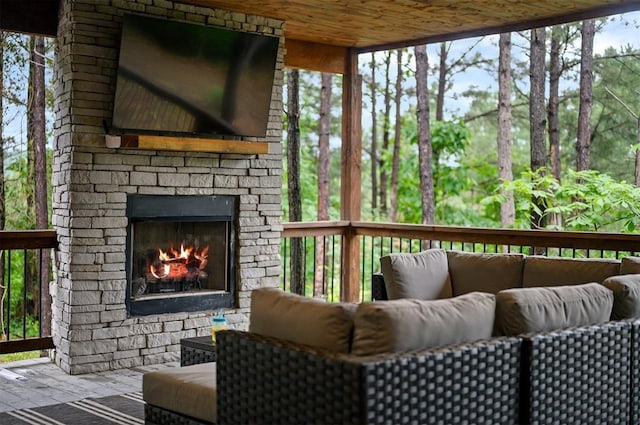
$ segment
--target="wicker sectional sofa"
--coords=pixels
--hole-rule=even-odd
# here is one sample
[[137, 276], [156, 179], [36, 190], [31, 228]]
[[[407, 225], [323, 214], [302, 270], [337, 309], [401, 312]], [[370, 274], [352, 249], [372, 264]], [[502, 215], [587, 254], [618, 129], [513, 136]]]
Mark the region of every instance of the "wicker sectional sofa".
[[[640, 365], [635, 367], [640, 349], [640, 323], [620, 316], [635, 317], [636, 287], [640, 288], [640, 275], [617, 276], [622, 272], [638, 273], [638, 261], [603, 261], [554, 264], [534, 259], [526, 281], [532, 286], [521, 288], [527, 257], [513, 258], [507, 254], [508, 265], [483, 254], [457, 255], [442, 251], [434, 255], [446, 272], [430, 265], [430, 252], [395, 258], [396, 266], [389, 267], [390, 258], [382, 259], [384, 278], [378, 276], [377, 299], [387, 290], [397, 298], [389, 301], [356, 304], [327, 303], [267, 289], [253, 291], [249, 332], [232, 330], [218, 333], [218, 350], [212, 384], [215, 418], [203, 420], [153, 404], [144, 387], [147, 423], [294, 424], [302, 423], [397, 424], [590, 424], [618, 424], [639, 423]], [[557, 268], [547, 280], [552, 286], [536, 294], [544, 265]], [[543, 302], [542, 314], [531, 299]], [[430, 287], [411, 287], [411, 281], [419, 282]], [[506, 283], [515, 276], [520, 278], [513, 286]], [[515, 286], [525, 292], [510, 292]], [[478, 287], [484, 278], [488, 286]], [[458, 267], [452, 273], [450, 263]]]

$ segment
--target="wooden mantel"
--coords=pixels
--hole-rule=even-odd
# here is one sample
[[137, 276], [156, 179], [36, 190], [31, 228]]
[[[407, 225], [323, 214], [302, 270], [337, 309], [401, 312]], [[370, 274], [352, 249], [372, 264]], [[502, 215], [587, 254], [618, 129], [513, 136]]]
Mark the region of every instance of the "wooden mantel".
[[247, 154], [269, 154], [271, 144], [267, 142], [255, 142], [236, 140], [210, 139], [198, 138], [176, 137], [172, 137], [148, 135], [125, 135], [121, 136], [114, 136], [121, 138], [119, 146], [112, 146], [123, 148], [149, 150], [174, 151], [218, 153]]

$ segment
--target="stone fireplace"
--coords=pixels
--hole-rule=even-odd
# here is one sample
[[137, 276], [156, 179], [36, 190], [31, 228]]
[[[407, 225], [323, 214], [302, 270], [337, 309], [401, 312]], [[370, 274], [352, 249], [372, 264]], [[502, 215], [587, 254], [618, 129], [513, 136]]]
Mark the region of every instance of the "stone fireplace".
[[[280, 256], [282, 159], [281, 142], [282, 132], [283, 22], [271, 19], [161, 0], [61, 0], [55, 72], [56, 86], [56, 111], [53, 174], [53, 222], [59, 241], [52, 286], [54, 353], [55, 362], [68, 373], [77, 374], [178, 360], [180, 339], [209, 334], [211, 316], [221, 308], [231, 327], [243, 329], [248, 323], [251, 290], [279, 284]], [[244, 141], [269, 143], [268, 154], [244, 154], [183, 152], [178, 144], [172, 151], [106, 148], [104, 124], [112, 119], [117, 63], [123, 14], [134, 13], [279, 36], [280, 44], [266, 138], [251, 138]]]

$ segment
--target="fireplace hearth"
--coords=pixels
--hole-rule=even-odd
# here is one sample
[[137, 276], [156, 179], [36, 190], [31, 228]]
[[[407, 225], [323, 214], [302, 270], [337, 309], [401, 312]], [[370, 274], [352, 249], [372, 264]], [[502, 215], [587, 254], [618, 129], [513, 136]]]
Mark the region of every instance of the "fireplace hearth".
[[127, 214], [129, 221], [127, 236], [127, 311], [130, 316], [209, 310], [233, 306], [234, 294], [234, 230], [237, 205], [236, 196], [183, 196], [129, 195], [127, 199]]

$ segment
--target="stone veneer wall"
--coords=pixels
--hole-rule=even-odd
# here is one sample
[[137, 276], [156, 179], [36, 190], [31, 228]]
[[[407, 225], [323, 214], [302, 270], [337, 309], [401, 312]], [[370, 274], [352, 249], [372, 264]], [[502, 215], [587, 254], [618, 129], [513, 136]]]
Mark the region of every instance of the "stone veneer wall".
[[[54, 300], [52, 332], [56, 348], [54, 355], [56, 363], [69, 374], [77, 374], [178, 360], [180, 338], [209, 334], [211, 312], [168, 314], [127, 318], [125, 303], [126, 278], [125, 274], [126, 194], [197, 195], [240, 195], [236, 263], [239, 308], [225, 312], [231, 327], [244, 328], [248, 322], [250, 291], [254, 288], [279, 285], [280, 264], [279, 257], [281, 222], [282, 127], [281, 122], [284, 42], [283, 22], [261, 17], [185, 5], [163, 0], [62, 0], [56, 60], [56, 108], [53, 186], [53, 224], [59, 240], [52, 294]], [[106, 148], [102, 121], [111, 122], [122, 17], [129, 12], [280, 36], [280, 45], [271, 106], [269, 129], [265, 139], [250, 139], [270, 142], [270, 155], [248, 155], [164, 152]]]

